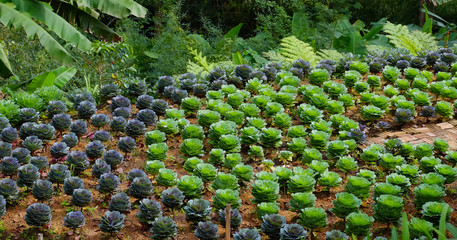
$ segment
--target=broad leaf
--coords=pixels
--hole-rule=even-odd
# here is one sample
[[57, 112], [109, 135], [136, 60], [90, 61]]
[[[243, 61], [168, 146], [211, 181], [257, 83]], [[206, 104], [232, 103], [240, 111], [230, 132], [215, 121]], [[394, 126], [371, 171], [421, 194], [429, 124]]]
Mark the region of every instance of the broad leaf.
[[58, 15], [65, 19], [70, 23], [75, 24], [79, 27], [84, 31], [94, 35], [97, 37], [106, 41], [120, 41], [121, 37], [115, 32], [97, 19], [96, 17], [85, 11], [64, 1], [58, 0], [51, 0], [49, 2]]
[[3, 46], [0, 42], [0, 76], [4, 78], [7, 78], [13, 75], [12, 69], [7, 57], [6, 51], [5, 51]]
[[402, 239], [410, 239], [409, 224], [408, 220], [407, 215], [404, 211], [403, 213], [402, 220]]
[[238, 52], [232, 54], [232, 56], [234, 64], [239, 65], [245, 64], [243, 63], [243, 58], [239, 51], [236, 51]]
[[73, 57], [45, 30], [43, 28], [27, 15], [20, 12], [15, 9], [15, 5], [10, 3], [0, 3], [0, 22], [5, 25], [12, 25], [15, 27], [23, 27], [28, 37], [32, 37], [37, 36], [37, 37], [41, 44], [51, 56], [61, 63], [66, 64], [72, 64], [74, 61]]
[[457, 238], [457, 227], [449, 223], [447, 223], [446, 226], [447, 230], [451, 233], [454, 238]]
[[146, 16], [147, 10], [146, 8], [132, 0], [78, 0], [77, 3], [81, 6], [87, 6], [91, 8], [100, 10], [102, 12], [118, 18], [125, 18], [131, 15], [138, 17], [144, 18]]
[[50, 5], [46, 3], [33, 0], [11, 0], [16, 5], [16, 9], [21, 12], [30, 14], [30, 16], [46, 25], [49, 29], [57, 34], [61, 38], [68, 42], [73, 43], [77, 46], [76, 47], [82, 50], [89, 50], [91, 46], [91, 42], [82, 34], [80, 32], [64, 19], [55, 13]]
[[29, 85], [27, 86], [27, 90], [29, 93], [33, 92], [37, 89], [46, 86], [50, 86], [54, 85], [59, 88], [63, 88], [68, 81], [75, 75], [77, 71], [75, 67], [68, 68], [66, 67], [62, 66], [58, 68], [48, 72], [43, 73], [33, 79]]
[[237, 37], [240, 31], [242, 26], [243, 26], [243, 23], [241, 23], [239, 24], [230, 30], [229, 31], [227, 34], [225, 34], [224, 38], [229, 38], [233, 40], [235, 40]]
[[74, 66], [69, 68], [64, 67], [60, 67], [52, 71], [56, 76], [54, 83], [55, 86], [62, 89], [71, 78], [73, 78], [77, 71], [77, 70]]

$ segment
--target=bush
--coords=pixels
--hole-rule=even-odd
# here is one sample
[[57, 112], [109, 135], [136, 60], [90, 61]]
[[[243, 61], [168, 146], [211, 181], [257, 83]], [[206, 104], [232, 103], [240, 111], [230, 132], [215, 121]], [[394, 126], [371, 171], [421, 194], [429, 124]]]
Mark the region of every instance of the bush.
[[143, 224], [152, 224], [152, 223], [156, 218], [162, 216], [161, 204], [151, 199], [145, 198], [140, 201], [139, 210], [136, 215], [136, 218], [137, 216], [139, 222]]
[[26, 211], [25, 218], [24, 216], [25, 221], [28, 225], [33, 226], [40, 227], [49, 224], [52, 218], [51, 211], [50, 207], [45, 204], [39, 203], [35, 203], [28, 206]]
[[104, 216], [102, 216], [101, 221], [99, 225], [101, 231], [107, 233], [115, 233], [119, 232], [123, 229], [125, 225], [124, 226], [125, 215], [117, 211], [106, 211]]

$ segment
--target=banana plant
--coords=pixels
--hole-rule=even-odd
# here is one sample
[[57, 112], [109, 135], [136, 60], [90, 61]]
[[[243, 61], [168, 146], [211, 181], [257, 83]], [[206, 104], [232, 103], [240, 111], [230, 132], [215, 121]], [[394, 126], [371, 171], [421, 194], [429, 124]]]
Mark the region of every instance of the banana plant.
[[[80, 0], [76, 1], [64, 0], [0, 0], [0, 23], [4, 25], [17, 28], [23, 27], [28, 37], [36, 37], [47, 52], [60, 63], [67, 65], [71, 65], [75, 60], [71, 54], [49, 33], [52, 32], [66, 42], [74, 45], [79, 49], [85, 51], [91, 48], [92, 42], [73, 26], [77, 25], [82, 31], [90, 33], [97, 37], [107, 41], [120, 41], [121, 37], [98, 19], [100, 13], [107, 14], [117, 18], [124, 18], [131, 15], [138, 17], [145, 17], [147, 9], [132, 0]], [[0, 43], [0, 76], [6, 78], [13, 75], [13, 70], [10, 65], [4, 47]]]

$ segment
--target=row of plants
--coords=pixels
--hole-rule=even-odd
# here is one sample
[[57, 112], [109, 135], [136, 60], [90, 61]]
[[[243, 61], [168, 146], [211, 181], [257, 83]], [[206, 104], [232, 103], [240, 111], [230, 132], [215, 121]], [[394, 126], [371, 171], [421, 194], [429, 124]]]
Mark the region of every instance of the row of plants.
[[[162, 216], [161, 204], [151, 198], [160, 194], [162, 205], [171, 209], [184, 209], [187, 221], [197, 223], [196, 236], [202, 239], [215, 239], [217, 226], [207, 222], [212, 209], [219, 211], [220, 223], [225, 223], [224, 210], [229, 203], [232, 207], [231, 226], [237, 229], [242, 223], [240, 209], [242, 202], [240, 189], [252, 193], [258, 219], [262, 220], [261, 231], [272, 238], [278, 236], [283, 239], [298, 239], [326, 226], [328, 214], [333, 214], [346, 221], [346, 233], [361, 236], [370, 235], [372, 222], [396, 223], [400, 220], [405, 203], [411, 201], [421, 213], [420, 227], [437, 225], [443, 208], [449, 205], [442, 200], [446, 193], [445, 184], [453, 183], [457, 176], [457, 152], [448, 150], [449, 145], [444, 139], [435, 139], [433, 144], [412, 145], [396, 139], [386, 140], [385, 145], [373, 144], [361, 150], [370, 129], [385, 129], [389, 123], [376, 122], [391, 115], [400, 127], [416, 116], [416, 112], [434, 111], [444, 118], [452, 118], [454, 110], [445, 92], [454, 91], [453, 78], [456, 56], [448, 64], [454, 68], [426, 71], [453, 54], [452, 50], [444, 49], [426, 56], [437, 56], [435, 61], [421, 66], [401, 68], [398, 60], [395, 67], [387, 64], [377, 71], [367, 63], [356, 61], [350, 63], [342, 79], [331, 77], [336, 65], [331, 61], [322, 61], [314, 69], [308, 61], [296, 60], [289, 69], [273, 62], [260, 69], [253, 69], [247, 65], [240, 65], [231, 71], [213, 69], [205, 79], [189, 73], [176, 78], [165, 76], [158, 79], [155, 91], [162, 99], [145, 94], [148, 85], [132, 85], [121, 96], [117, 84], [104, 85], [100, 90], [100, 103], [110, 103], [105, 109], [97, 109], [95, 98], [89, 93], [68, 94], [68, 102], [50, 99], [45, 108], [19, 107], [9, 100], [2, 100], [1, 106], [16, 106], [13, 112], [2, 108], [0, 154], [0, 172], [5, 176], [0, 182], [0, 195], [4, 196], [3, 206], [14, 204], [19, 196], [19, 187], [41, 202], [47, 201], [63, 188], [65, 194], [71, 196], [71, 203], [82, 210], [93, 202], [93, 195], [111, 197], [108, 210], [101, 219], [100, 228], [103, 232], [117, 233], [124, 227], [125, 212], [131, 209], [130, 196], [140, 202], [137, 215], [139, 223], [151, 229], [153, 239], [165, 239], [178, 233], [173, 218]], [[38, 202], [29, 206], [25, 217], [26, 223], [32, 226], [43, 226], [51, 221], [50, 207]], [[337, 193], [332, 209], [315, 207], [316, 192], [330, 192], [343, 183], [345, 191]], [[169, 153], [172, 141], [178, 141], [184, 162], [182, 167], [188, 174], [180, 176], [170, 167], [174, 162]], [[128, 174], [128, 187], [122, 191], [118, 168], [132, 159], [143, 162], [144, 170], [132, 169]], [[83, 227], [85, 220], [81, 212], [73, 211], [64, 218], [65, 226], [72, 228]], [[260, 239], [257, 230], [241, 229], [234, 235], [236, 239]], [[89, 171], [98, 183], [95, 190], [84, 186], [84, 173]], [[297, 212], [298, 220], [287, 224], [279, 213], [289, 210]], [[373, 199], [374, 217], [367, 215], [367, 209], [360, 206], [368, 199]], [[289, 209], [280, 209], [278, 197], [291, 197]], [[407, 85], [422, 82], [426, 87], [415, 90], [400, 87], [402, 82]], [[202, 199], [206, 186], [211, 190], [211, 201]], [[425, 105], [414, 100], [415, 94], [429, 100]], [[419, 237], [432, 233], [432, 227], [415, 234]], [[147, 159], [135, 158], [135, 151], [144, 151]], [[444, 114], [440, 103], [449, 105], [450, 113]], [[443, 86], [447, 91], [435, 93], [436, 86]], [[262, 165], [262, 171], [253, 171], [255, 165]], [[328, 235], [345, 235], [340, 232], [333, 232]]]

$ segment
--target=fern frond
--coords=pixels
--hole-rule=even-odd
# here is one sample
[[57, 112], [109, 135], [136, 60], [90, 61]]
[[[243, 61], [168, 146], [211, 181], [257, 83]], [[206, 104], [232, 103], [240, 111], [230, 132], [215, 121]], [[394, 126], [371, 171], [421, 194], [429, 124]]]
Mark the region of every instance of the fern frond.
[[281, 40], [280, 47], [281, 45], [280, 51], [281, 55], [285, 57], [285, 62], [292, 62], [298, 59], [302, 59], [310, 62], [314, 67], [319, 61], [319, 59], [311, 45], [302, 41], [298, 39], [294, 36], [289, 36]]
[[336, 50], [332, 49], [321, 49], [323, 50], [319, 50], [318, 54], [319, 58], [319, 60], [331, 60], [335, 62], [339, 62], [340, 60], [344, 58], [343, 54], [342, 54]]
[[271, 51], [265, 52], [264, 51], [262, 55], [269, 60], [273, 62], [285, 62], [286, 60], [286, 59], [280, 52], [273, 50], [269, 50]]
[[386, 36], [389, 40], [391, 44], [398, 48], [403, 48], [409, 50], [411, 54], [417, 56], [418, 53], [425, 50], [435, 50], [438, 48], [436, 39], [430, 34], [416, 30], [412, 31], [409, 30], [408, 27], [400, 24], [394, 24], [387, 22], [384, 26], [383, 30], [386, 34]]

